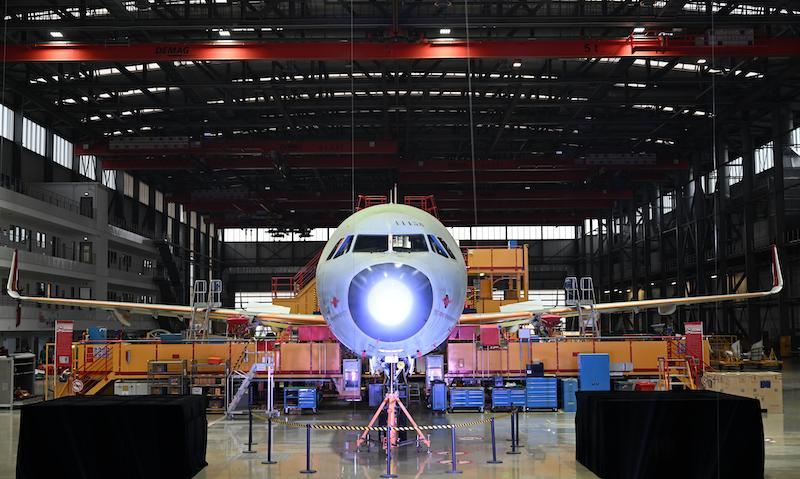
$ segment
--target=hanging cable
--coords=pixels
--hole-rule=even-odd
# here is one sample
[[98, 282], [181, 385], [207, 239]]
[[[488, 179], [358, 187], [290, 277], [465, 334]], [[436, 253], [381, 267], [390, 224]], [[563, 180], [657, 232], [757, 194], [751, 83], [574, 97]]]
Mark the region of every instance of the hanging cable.
[[[8, 39], [7, 37], [8, 15], [8, 0], [4, 0], [3, 25], [3, 56], [2, 79], [2, 91], [0, 94], [0, 103], [5, 109], [6, 105], [5, 101], [6, 87], [6, 65]], [[0, 175], [5, 175], [4, 170], [5, 163], [4, 148], [7, 139], [2, 139], [0, 142]], [[7, 110], [3, 110], [0, 114], [2, 116], [0, 119], [0, 127], [4, 132], [8, 125], [6, 125], [7, 114]], [[14, 120], [13, 113], [11, 116], [12, 128]]]
[[351, 111], [351, 195], [351, 209], [354, 214], [356, 207], [355, 184], [355, 104], [354, 81], [354, 0], [350, 0], [350, 87], [351, 99], [350, 103]]
[[[720, 187], [719, 182], [717, 150], [717, 112], [716, 89], [716, 42], [715, 19], [713, 3], [710, 6], [710, 16], [711, 28], [710, 32], [711, 54], [711, 64], [709, 71], [711, 78], [711, 93], [712, 97], [711, 114], [711, 121], [712, 133], [711, 137], [712, 145], [712, 160], [715, 186], [713, 206], [714, 246], [714, 250], [715, 258], [714, 262], [715, 268], [715, 293], [726, 293], [718, 290], [722, 281], [719, 270], [720, 244], [719, 246], [719, 195], [725, 192], [719, 190]], [[715, 303], [715, 314], [714, 321], [716, 330], [716, 325], [719, 315], [719, 302]], [[700, 278], [701, 281], [705, 281], [705, 278]], [[726, 175], [722, 175], [724, 179]]]
[[469, 132], [470, 136], [471, 172], [473, 199], [474, 226], [478, 225], [477, 191], [476, 180], [475, 140], [474, 135], [473, 89], [471, 68], [470, 30], [468, 4], [467, 0], [464, 0], [465, 29], [466, 31], [466, 53], [468, 97]]

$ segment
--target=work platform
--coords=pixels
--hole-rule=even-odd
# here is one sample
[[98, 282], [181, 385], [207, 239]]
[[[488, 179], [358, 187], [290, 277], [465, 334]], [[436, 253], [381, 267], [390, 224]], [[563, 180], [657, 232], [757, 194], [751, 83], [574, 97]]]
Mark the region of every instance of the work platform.
[[[287, 341], [276, 345], [273, 341], [254, 341], [234, 340], [163, 342], [157, 341], [83, 341], [74, 343], [70, 374], [63, 378], [49, 373], [46, 378], [46, 394], [49, 398], [70, 395], [89, 395], [106, 393], [115, 381], [144, 381], [148, 379], [148, 367], [151, 361], [185, 361], [190, 370], [192, 364], [220, 361], [229, 364], [231, 373], [245, 374], [265, 354], [275, 362], [275, 381], [328, 383], [342, 393], [342, 362], [345, 352], [340, 344], [334, 341], [312, 342]], [[571, 338], [567, 337], [529, 341], [511, 340], [498, 347], [483, 347], [476, 341], [449, 341], [447, 345], [445, 378], [524, 377], [527, 364], [541, 361], [547, 375], [576, 376], [578, 372], [577, 356], [583, 353], [609, 353], [612, 372], [622, 376], [659, 376], [659, 358], [673, 357], [675, 350], [685, 349], [683, 339], [672, 337], [633, 337]], [[707, 337], [704, 343], [704, 358], [712, 357]]]

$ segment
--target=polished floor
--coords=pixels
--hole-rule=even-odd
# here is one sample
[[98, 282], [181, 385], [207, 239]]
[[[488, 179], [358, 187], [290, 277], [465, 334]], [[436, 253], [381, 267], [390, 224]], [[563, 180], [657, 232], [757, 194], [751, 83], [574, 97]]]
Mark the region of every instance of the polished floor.
[[[317, 473], [309, 476], [298, 472], [305, 467], [305, 430], [283, 426], [275, 426], [273, 465], [261, 465], [266, 456], [266, 429], [263, 417], [256, 417], [254, 432], [255, 454], [245, 454], [247, 438], [247, 420], [227, 421], [218, 416], [209, 418], [209, 430], [207, 460], [209, 465], [197, 475], [197, 479], [282, 478], [313, 477], [322, 478], [377, 478], [386, 471], [385, 454], [374, 450], [355, 452], [356, 432], [312, 430], [311, 466]], [[596, 476], [575, 461], [574, 415], [569, 413], [536, 412], [521, 415], [520, 423], [522, 447], [518, 456], [505, 454], [510, 448], [510, 424], [507, 416], [497, 420], [496, 428], [498, 457], [503, 464], [486, 464], [491, 457], [490, 429], [487, 424], [459, 428], [457, 435], [457, 468], [464, 472], [457, 477], [486, 479], [499, 478], [591, 478]], [[784, 365], [784, 414], [764, 414], [766, 461], [766, 478], [800, 478], [800, 360]], [[445, 474], [451, 467], [451, 435], [446, 429], [431, 432], [432, 445], [430, 454], [424, 449], [418, 453], [413, 446], [400, 449], [393, 459], [392, 470], [402, 478], [414, 478]], [[19, 418], [19, 411], [4, 411], [0, 412], [0, 479], [14, 478]], [[359, 425], [368, 422], [369, 410], [343, 407], [335, 410], [321, 411], [318, 415], [290, 416], [290, 420], [335, 425]], [[480, 418], [478, 413], [460, 413], [437, 415], [421, 410], [415, 415], [421, 424], [463, 423]]]

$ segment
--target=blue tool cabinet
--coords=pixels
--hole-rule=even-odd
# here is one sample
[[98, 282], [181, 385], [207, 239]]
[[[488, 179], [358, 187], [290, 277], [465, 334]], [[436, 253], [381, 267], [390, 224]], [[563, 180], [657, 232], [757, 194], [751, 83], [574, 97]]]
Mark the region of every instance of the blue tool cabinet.
[[450, 410], [461, 409], [478, 409], [483, 413], [485, 406], [484, 388], [480, 387], [458, 387], [456, 388], [450, 388]]
[[549, 409], [556, 410], [558, 406], [557, 382], [557, 378], [553, 377], [531, 377], [526, 379], [526, 409]]
[[315, 414], [317, 410], [317, 391], [315, 387], [286, 387], [284, 390], [284, 412], [286, 413], [292, 409], [297, 409], [302, 411], [304, 409], [311, 409]]
[[496, 387], [492, 389], [492, 409], [501, 408], [511, 408], [513, 407], [526, 408], [526, 388], [514, 388]]
[[431, 403], [431, 409], [434, 411], [446, 411], [447, 407], [447, 388], [445, 383], [441, 382], [435, 382], [431, 384], [431, 395], [430, 399]]
[[597, 353], [597, 354], [578, 354], [579, 380], [579, 387], [581, 391], [610, 391], [610, 359], [608, 354]]
[[578, 389], [578, 380], [573, 378], [562, 379], [562, 410], [565, 412], [576, 412], [577, 405], [576, 400], [576, 392]]

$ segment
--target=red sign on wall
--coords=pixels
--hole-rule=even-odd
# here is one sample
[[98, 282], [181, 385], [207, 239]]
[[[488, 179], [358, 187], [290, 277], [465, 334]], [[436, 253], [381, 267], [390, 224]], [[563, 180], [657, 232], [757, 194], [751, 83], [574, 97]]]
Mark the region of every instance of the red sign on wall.
[[61, 320], [55, 321], [55, 366], [58, 373], [72, 366], [72, 349], [73, 327], [73, 321]]

